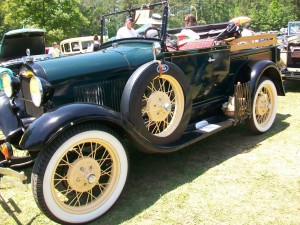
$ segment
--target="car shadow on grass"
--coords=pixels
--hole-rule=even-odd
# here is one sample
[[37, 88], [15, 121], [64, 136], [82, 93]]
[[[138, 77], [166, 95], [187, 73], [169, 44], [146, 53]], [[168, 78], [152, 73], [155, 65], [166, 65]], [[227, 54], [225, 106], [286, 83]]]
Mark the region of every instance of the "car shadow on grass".
[[0, 195], [0, 204], [3, 210], [12, 217], [15, 222], [15, 224], [21, 225], [22, 224], [21, 222], [15, 214], [15, 212], [18, 213], [22, 212], [21, 211], [19, 207], [16, 204], [13, 199], [9, 198], [8, 201], [4, 201], [6, 200]]
[[96, 225], [100, 223], [108, 225], [111, 224], [118, 224], [131, 219], [151, 206], [163, 196], [169, 192], [184, 184], [191, 182], [202, 174], [208, 170], [233, 157], [240, 154], [245, 154], [249, 152], [263, 141], [284, 130], [290, 126], [284, 120], [292, 115], [287, 115], [277, 114], [275, 122], [271, 129], [266, 133], [259, 135], [253, 135], [246, 126], [240, 125], [227, 129], [200, 142], [185, 148], [175, 153], [159, 155], [151, 155], [135, 152], [130, 152], [130, 174], [124, 190], [119, 199], [115, 204], [105, 215], [90, 224]]

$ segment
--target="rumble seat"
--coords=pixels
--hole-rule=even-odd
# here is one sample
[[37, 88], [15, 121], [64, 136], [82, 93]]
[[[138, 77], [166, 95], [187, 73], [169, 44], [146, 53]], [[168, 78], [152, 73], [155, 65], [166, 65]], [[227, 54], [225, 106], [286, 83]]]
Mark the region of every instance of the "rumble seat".
[[179, 45], [179, 50], [196, 49], [204, 48], [209, 47], [214, 45], [214, 39], [209, 38], [207, 39], [203, 39], [191, 41], [187, 42], [184, 44], [180, 46]]
[[171, 51], [180, 50], [197, 49], [205, 48], [210, 47], [214, 45], [214, 39], [210, 38], [206, 38], [208, 39], [193, 40], [191, 41], [187, 39], [187, 40], [183, 42], [179, 42], [178, 46], [176, 47], [171, 46], [167, 46], [168, 50]]

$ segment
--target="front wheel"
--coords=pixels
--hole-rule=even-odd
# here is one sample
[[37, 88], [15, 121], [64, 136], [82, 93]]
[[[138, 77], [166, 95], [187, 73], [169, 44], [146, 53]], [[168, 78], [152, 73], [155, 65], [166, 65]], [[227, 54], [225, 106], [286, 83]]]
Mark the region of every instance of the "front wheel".
[[277, 110], [277, 100], [278, 102], [276, 88], [274, 84], [270, 79], [264, 78], [259, 82], [259, 83], [254, 96], [252, 111], [252, 116], [251, 118], [247, 120], [247, 125], [248, 124], [252, 132], [256, 133], [257, 134], [263, 133], [270, 129], [275, 119], [276, 114]]
[[46, 150], [41, 152], [34, 165], [32, 175], [32, 184], [33, 192], [36, 202], [41, 210], [51, 219], [60, 223], [68, 223], [77, 224], [86, 223], [95, 219], [102, 215], [116, 202], [124, 187], [127, 178], [128, 168], [128, 161], [126, 152], [124, 146], [114, 132], [106, 127], [95, 125], [83, 125], [68, 131], [51, 144]]

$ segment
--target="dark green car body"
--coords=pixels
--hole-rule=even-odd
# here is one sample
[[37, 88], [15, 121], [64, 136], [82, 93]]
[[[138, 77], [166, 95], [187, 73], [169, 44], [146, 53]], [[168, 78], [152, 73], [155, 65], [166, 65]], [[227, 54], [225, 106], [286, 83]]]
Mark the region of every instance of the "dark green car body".
[[[17, 120], [10, 124], [20, 124], [19, 120], [29, 119], [36, 123], [43, 114], [50, 110], [54, 115], [56, 108], [72, 103], [87, 103], [103, 106], [102, 113], [108, 110], [113, 110], [120, 113], [121, 100], [124, 88], [129, 77], [142, 65], [153, 60], [152, 45], [156, 40], [145, 40], [141, 38], [118, 40], [111, 43], [106, 43], [100, 51], [67, 57], [32, 63], [28, 62], [23, 68], [31, 71], [39, 77], [47, 81], [53, 90], [53, 96], [40, 107], [35, 107], [30, 100], [29, 85], [29, 78], [22, 76], [22, 88], [26, 88], [22, 93], [24, 101], [16, 102], [24, 118], [11, 117]], [[183, 72], [190, 83], [193, 109], [190, 124], [207, 118], [222, 115], [221, 106], [233, 92], [238, 76], [240, 81], [249, 80], [253, 90], [265, 67], [274, 66], [270, 60], [263, 60], [276, 55], [276, 49], [272, 47], [232, 54], [229, 47], [220, 45], [207, 48], [173, 52], [163, 52], [158, 55], [158, 59], [177, 65]], [[31, 146], [30, 132], [25, 131], [25, 138], [20, 142], [24, 149], [32, 148], [37, 151], [41, 146]], [[16, 127], [10, 127], [5, 116], [3, 116], [1, 126], [6, 135], [13, 134]], [[283, 94], [283, 89], [278, 73], [274, 78], [279, 93]], [[50, 125], [59, 130], [63, 124], [54, 124]], [[248, 75], [243, 74], [245, 67], [249, 68]], [[48, 142], [53, 132], [42, 141]], [[86, 112], [84, 106], [77, 105], [83, 109], [82, 118]], [[208, 62], [210, 58], [216, 59], [212, 62]], [[19, 146], [19, 139], [14, 145]], [[138, 140], [140, 134], [136, 133]], [[6, 100], [6, 95], [1, 97]], [[43, 132], [48, 133], [48, 128]], [[12, 141], [16, 139], [11, 137]]]

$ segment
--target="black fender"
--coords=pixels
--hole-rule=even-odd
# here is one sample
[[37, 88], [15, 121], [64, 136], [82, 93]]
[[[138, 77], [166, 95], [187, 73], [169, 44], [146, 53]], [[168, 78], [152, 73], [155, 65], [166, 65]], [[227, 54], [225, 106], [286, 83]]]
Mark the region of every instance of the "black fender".
[[94, 104], [77, 103], [75, 104], [70, 104], [62, 106], [52, 111], [47, 112], [30, 124], [24, 133], [20, 142], [20, 148], [32, 151], [39, 151], [43, 149], [50, 143], [59, 135], [63, 133], [65, 130], [70, 128], [81, 123], [85, 123], [89, 122], [96, 123], [98, 122], [112, 126], [124, 128], [126, 130], [134, 132], [134, 128], [126, 120], [121, 114], [103, 106], [98, 105]]
[[62, 134], [66, 130], [82, 123], [102, 123], [128, 135], [132, 142], [130, 142], [139, 148], [137, 150], [148, 153], [168, 153], [176, 151], [189, 145], [190, 141], [175, 143], [168, 145], [156, 145], [150, 142], [143, 136], [139, 132], [126, 118], [119, 113], [102, 106], [93, 104], [78, 103], [66, 105], [44, 114], [28, 126], [20, 142], [20, 146], [24, 149], [31, 151], [40, 151], [44, 149], [58, 136]]
[[250, 88], [251, 94], [255, 93], [255, 89], [261, 77], [264, 76], [270, 78], [274, 83], [277, 90], [278, 95], [283, 96], [285, 95], [285, 93], [280, 72], [276, 64], [271, 61], [267, 60], [263, 60], [261, 61], [250, 61], [247, 66], [249, 66], [251, 70], [250, 79]]
[[11, 104], [9, 98], [6, 97], [6, 95], [2, 94], [0, 96], [0, 110], [1, 114], [0, 119], [0, 128], [1, 128], [4, 135], [7, 136], [12, 132], [18, 129], [20, 126], [19, 120], [12, 105]]

